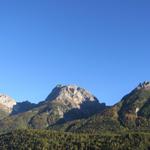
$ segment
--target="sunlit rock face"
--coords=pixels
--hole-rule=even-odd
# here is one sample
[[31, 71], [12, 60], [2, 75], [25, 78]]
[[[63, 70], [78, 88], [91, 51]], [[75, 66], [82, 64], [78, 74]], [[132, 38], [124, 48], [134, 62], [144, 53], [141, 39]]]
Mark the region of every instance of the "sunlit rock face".
[[86, 90], [75, 85], [69, 85], [65, 86], [61, 85], [57, 85], [52, 91], [50, 95], [45, 99], [48, 101], [53, 101], [65, 104], [67, 105], [68, 103], [74, 108], [80, 108], [81, 104], [83, 104], [85, 102], [94, 102], [94, 101], [98, 102], [97, 98], [95, 97], [87, 91]]
[[0, 109], [9, 113], [11, 113], [13, 109], [14, 105], [16, 105], [16, 101], [9, 96], [2, 94], [0, 94]]

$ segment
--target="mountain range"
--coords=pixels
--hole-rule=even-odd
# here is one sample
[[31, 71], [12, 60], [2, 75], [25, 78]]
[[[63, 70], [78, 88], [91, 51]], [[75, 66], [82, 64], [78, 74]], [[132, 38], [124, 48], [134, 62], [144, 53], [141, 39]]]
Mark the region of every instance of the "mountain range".
[[47, 97], [42, 101], [37, 104], [34, 104], [27, 101], [18, 103], [15, 100], [8, 96], [0, 93], [0, 132], [6, 132], [17, 129], [44, 129], [74, 132], [95, 133], [99, 133], [103, 131], [117, 132], [122, 131], [146, 131], [150, 130], [150, 82], [144, 81], [146, 82], [141, 83], [134, 89], [130, 93], [126, 95], [116, 104], [112, 106], [106, 106], [105, 103], [101, 103], [98, 99], [89, 92], [83, 88], [73, 85], [57, 85]]

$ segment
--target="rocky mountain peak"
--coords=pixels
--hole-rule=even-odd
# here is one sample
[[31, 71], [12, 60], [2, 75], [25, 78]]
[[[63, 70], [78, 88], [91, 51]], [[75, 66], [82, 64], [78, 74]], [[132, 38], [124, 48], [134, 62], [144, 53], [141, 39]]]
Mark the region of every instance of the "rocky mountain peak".
[[144, 82], [139, 84], [137, 88], [139, 91], [141, 89], [150, 90], [150, 82], [148, 81], [144, 81]]
[[55, 101], [53, 100], [58, 101], [64, 103], [68, 103], [68, 102], [72, 104], [78, 108], [79, 108], [81, 104], [87, 101], [93, 102], [94, 101], [98, 101], [91, 93], [84, 89], [75, 85], [57, 85], [52, 91], [48, 97], [45, 99], [49, 101]]
[[75, 85], [57, 85], [48, 96], [44, 102], [40, 103], [40, 106], [44, 107], [44, 112], [45, 110], [47, 111], [49, 115], [51, 115], [55, 114], [57, 117], [58, 118], [54, 117], [56, 120], [52, 123], [55, 123], [57, 119], [58, 122], [70, 121], [76, 119], [86, 118], [92, 115], [100, 112], [106, 108], [105, 104], [103, 104], [99, 103], [98, 99], [85, 89]]
[[7, 112], [11, 113], [14, 105], [16, 105], [16, 101], [12, 98], [9, 96], [4, 94], [0, 94], [0, 103], [1, 109]]

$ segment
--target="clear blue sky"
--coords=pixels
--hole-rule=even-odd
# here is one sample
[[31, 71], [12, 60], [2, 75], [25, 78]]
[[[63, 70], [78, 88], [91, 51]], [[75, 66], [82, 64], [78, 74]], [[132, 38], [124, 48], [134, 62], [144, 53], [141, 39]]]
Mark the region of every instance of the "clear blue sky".
[[136, 86], [140, 82], [150, 79], [150, 1], [148, 0], [63, 0], [1, 0], [0, 3], [0, 93], [6, 93], [14, 98], [18, 101], [29, 100], [33, 102], [37, 102], [45, 98], [56, 84], [76, 84], [87, 89], [95, 95], [101, 102], [105, 102], [110, 105], [120, 100], [122, 96], [126, 94]]

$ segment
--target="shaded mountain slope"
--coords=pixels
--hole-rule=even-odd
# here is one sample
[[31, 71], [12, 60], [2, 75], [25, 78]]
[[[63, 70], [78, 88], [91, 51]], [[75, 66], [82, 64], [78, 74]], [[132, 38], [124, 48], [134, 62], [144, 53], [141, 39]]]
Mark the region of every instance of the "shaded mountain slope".
[[25, 112], [32, 109], [37, 106], [37, 105], [28, 101], [24, 101], [22, 102], [17, 102], [16, 105], [13, 106], [13, 111], [12, 109], [11, 115], [13, 115]]

